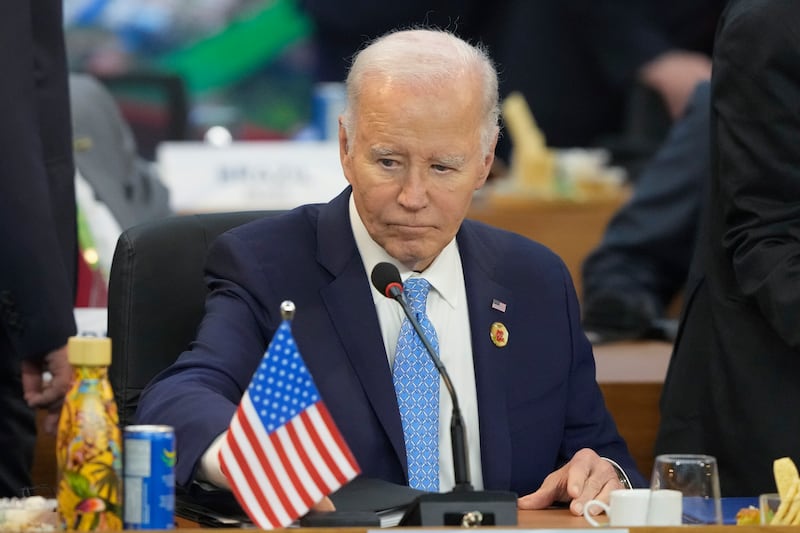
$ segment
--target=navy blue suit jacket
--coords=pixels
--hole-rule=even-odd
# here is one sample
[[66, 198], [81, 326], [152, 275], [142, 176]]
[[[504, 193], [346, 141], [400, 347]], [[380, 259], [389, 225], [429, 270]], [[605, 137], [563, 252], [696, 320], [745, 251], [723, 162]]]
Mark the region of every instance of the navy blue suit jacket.
[[[196, 342], [143, 392], [136, 421], [174, 425], [178, 444], [177, 481], [184, 486], [191, 481], [196, 464], [213, 439], [225, 430], [280, 320], [279, 304], [290, 298], [298, 306], [292, 333], [327, 406], [366, 476], [406, 484], [406, 457], [398, 407], [369, 282], [351, 230], [348, 215], [349, 188], [329, 204], [304, 206], [281, 216], [259, 220], [225, 233], [212, 244], [206, 267], [210, 293]], [[457, 237], [463, 266], [470, 316], [479, 416], [483, 478], [486, 489], [504, 489], [524, 494], [537, 489], [545, 477], [585, 446], [615, 460], [640, 482], [634, 463], [607, 410], [596, 381], [592, 350], [580, 327], [577, 301], [566, 266], [552, 252], [528, 239], [472, 221], [464, 221]], [[509, 345], [499, 349], [489, 338], [490, 325], [499, 320], [509, 330]], [[504, 313], [492, 308], [493, 298], [508, 304]]]

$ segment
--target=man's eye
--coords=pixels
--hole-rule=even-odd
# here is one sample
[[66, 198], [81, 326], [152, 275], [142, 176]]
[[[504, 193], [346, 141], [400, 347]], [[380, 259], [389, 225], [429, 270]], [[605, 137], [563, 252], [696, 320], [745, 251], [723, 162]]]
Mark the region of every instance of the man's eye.
[[389, 168], [396, 166], [397, 162], [394, 160], [383, 158], [382, 158], [378, 160], [379, 164], [384, 167]]
[[443, 165], [434, 164], [433, 166], [432, 164], [432, 169], [437, 172], [445, 172], [451, 169], [450, 168], [450, 167]]

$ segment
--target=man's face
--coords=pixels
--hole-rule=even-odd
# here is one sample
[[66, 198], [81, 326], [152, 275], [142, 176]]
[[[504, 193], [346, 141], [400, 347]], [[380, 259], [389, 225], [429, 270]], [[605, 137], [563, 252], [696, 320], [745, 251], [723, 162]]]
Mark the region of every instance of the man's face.
[[339, 130], [340, 156], [346, 178], [352, 186], [355, 206], [371, 237], [391, 255], [412, 270], [423, 271], [453, 238], [466, 214], [474, 191], [484, 184], [493, 160], [494, 143], [487, 154], [481, 149], [480, 136], [483, 116], [473, 82], [436, 90], [421, 90], [384, 80], [371, 80], [364, 83], [349, 140], [341, 124]]

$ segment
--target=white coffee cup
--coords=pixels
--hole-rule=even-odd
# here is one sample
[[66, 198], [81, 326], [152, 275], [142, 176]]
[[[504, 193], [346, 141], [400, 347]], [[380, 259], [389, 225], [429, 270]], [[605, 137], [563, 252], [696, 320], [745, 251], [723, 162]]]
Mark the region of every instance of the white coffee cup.
[[[682, 492], [675, 490], [623, 489], [611, 491], [608, 504], [599, 500], [591, 500], [585, 504], [583, 512], [585, 518], [592, 526], [599, 527], [607, 525], [614, 526], [676, 526], [682, 524]], [[596, 520], [591, 511], [595, 506], [603, 509], [608, 517], [608, 523], [603, 523]]]

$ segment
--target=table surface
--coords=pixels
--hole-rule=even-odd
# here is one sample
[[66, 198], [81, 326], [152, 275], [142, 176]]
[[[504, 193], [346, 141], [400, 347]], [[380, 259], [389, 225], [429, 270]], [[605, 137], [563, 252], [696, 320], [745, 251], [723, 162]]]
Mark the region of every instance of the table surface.
[[[538, 529], [577, 529], [590, 527], [583, 517], [573, 515], [566, 509], [546, 509], [548, 510], [525, 511], [518, 511], [518, 525], [513, 528]], [[730, 533], [734, 527], [736, 533], [796, 533], [800, 530], [796, 527], [786, 526], [715, 526], [635, 527], [627, 528], [633, 533], [685, 533], [687, 527], [691, 527], [693, 531], [702, 528], [703, 533]], [[322, 533], [364, 533], [366, 528], [308, 528], [303, 531]], [[208, 532], [208, 529], [195, 529], [191, 522], [179, 521], [179, 528], [184, 529]], [[220, 533], [240, 530], [223, 530], [217, 529]]]

